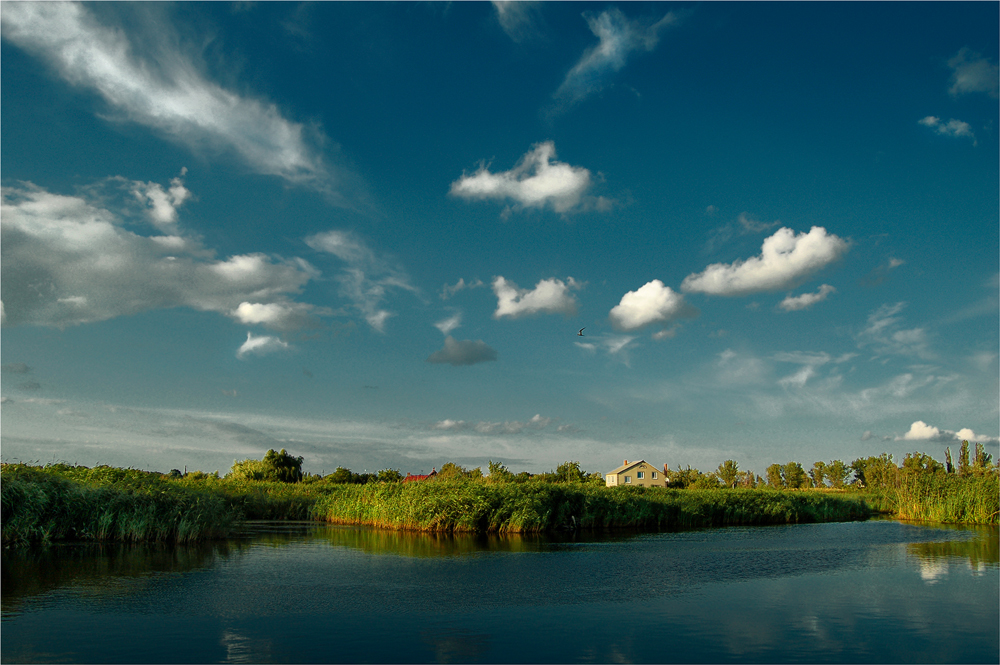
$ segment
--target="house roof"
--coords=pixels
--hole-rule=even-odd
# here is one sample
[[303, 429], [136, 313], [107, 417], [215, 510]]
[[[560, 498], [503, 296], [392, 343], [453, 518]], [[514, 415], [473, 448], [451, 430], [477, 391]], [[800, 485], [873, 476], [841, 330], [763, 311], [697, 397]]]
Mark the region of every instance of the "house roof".
[[638, 461], [629, 462], [609, 472], [608, 475], [618, 474], [633, 468], [641, 464], [646, 463], [645, 460], [636, 460]]
[[403, 480], [403, 482], [410, 482], [427, 480], [436, 476], [437, 474], [436, 469], [429, 474], [423, 475], [414, 475], [407, 472], [407, 476]]

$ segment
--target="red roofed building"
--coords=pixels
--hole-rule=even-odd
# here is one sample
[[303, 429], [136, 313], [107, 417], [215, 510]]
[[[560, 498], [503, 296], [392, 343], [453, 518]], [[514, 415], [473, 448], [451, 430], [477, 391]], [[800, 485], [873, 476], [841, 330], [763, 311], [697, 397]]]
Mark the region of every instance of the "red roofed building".
[[423, 481], [428, 480], [433, 478], [437, 476], [436, 468], [432, 468], [432, 472], [430, 474], [422, 475], [413, 475], [408, 472], [406, 476], [403, 480], [404, 483], [407, 482]]

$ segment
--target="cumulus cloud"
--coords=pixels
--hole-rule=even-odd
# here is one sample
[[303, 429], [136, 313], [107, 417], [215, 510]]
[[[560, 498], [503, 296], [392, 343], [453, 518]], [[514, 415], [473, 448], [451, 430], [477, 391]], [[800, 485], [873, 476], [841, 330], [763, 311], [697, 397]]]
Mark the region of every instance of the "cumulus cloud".
[[807, 233], [796, 234], [791, 228], [782, 228], [764, 240], [761, 255], [729, 264], [716, 263], [708, 266], [703, 272], [687, 276], [680, 287], [685, 291], [705, 293], [710, 295], [739, 296], [760, 292], [791, 288], [838, 259], [847, 251], [849, 245], [847, 241], [827, 232], [823, 227], [814, 227]]
[[778, 306], [785, 311], [796, 311], [808, 308], [817, 303], [825, 300], [830, 293], [837, 292], [833, 286], [827, 284], [823, 284], [816, 293], [805, 293], [798, 296], [787, 296]]
[[340, 286], [340, 295], [352, 301], [371, 327], [380, 332], [384, 332], [386, 322], [394, 313], [384, 308], [383, 303], [391, 289], [400, 289], [419, 294], [418, 289], [412, 285], [406, 272], [389, 258], [376, 254], [359, 235], [348, 231], [333, 230], [308, 237], [305, 242], [315, 250], [333, 254], [346, 264], [336, 279]]
[[901, 437], [896, 437], [896, 440], [922, 440], [938, 442], [947, 442], [967, 440], [971, 442], [990, 443], [997, 443], [1000, 438], [982, 435], [978, 435], [969, 428], [963, 428], [956, 432], [948, 430], [943, 430], [919, 420], [912, 423], [909, 430]]
[[454, 366], [471, 365], [483, 362], [493, 361], [497, 360], [497, 352], [481, 340], [457, 340], [449, 335], [445, 338], [444, 347], [427, 357], [427, 362], [438, 364], [449, 364]]
[[56, 195], [27, 182], [18, 187], [3, 187], [0, 208], [0, 278], [3, 282], [5, 325], [28, 324], [62, 326], [99, 321], [153, 309], [185, 307], [233, 316], [242, 303], [282, 302], [302, 315], [310, 306], [290, 304], [287, 295], [297, 293], [317, 272], [302, 259], [285, 260], [260, 253], [237, 255], [220, 261], [196, 239], [180, 235], [144, 236], [125, 228], [128, 219], [86, 196]]
[[317, 130], [285, 118], [273, 103], [241, 96], [204, 78], [196, 61], [179, 51], [162, 16], [156, 19], [157, 26], [143, 41], [130, 41], [125, 31], [102, 25], [92, 11], [79, 3], [2, 3], [2, 37], [49, 62], [68, 83], [96, 91], [125, 120], [148, 126], [202, 153], [207, 146], [235, 154], [254, 171], [322, 189], [328, 187], [329, 175], [318, 152], [307, 139], [310, 133], [317, 134], [315, 144], [324, 140]]
[[246, 341], [241, 345], [236, 354], [238, 358], [243, 359], [250, 355], [266, 355], [275, 352], [289, 349], [291, 347], [287, 343], [274, 336], [255, 336], [248, 331]]
[[601, 198], [595, 199], [586, 195], [594, 182], [589, 170], [556, 161], [555, 142], [547, 141], [536, 145], [525, 154], [514, 168], [506, 172], [491, 173], [484, 163], [473, 175], [465, 174], [451, 185], [450, 195], [472, 200], [483, 200], [512, 201], [516, 208], [550, 208], [559, 214], [591, 208], [601, 208], [607, 206], [607, 201]]
[[961, 94], [976, 92], [982, 92], [994, 98], [998, 98], [998, 89], [1000, 78], [1000, 72], [997, 65], [993, 64], [979, 54], [971, 51], [967, 48], [963, 48], [947, 62], [952, 71], [950, 94], [957, 96]]
[[972, 140], [975, 147], [977, 142], [969, 124], [963, 121], [954, 119], [944, 122], [939, 118], [934, 116], [927, 116], [918, 121], [919, 124], [930, 128], [939, 134], [957, 138], [968, 138]]
[[647, 283], [635, 291], [630, 291], [623, 296], [619, 304], [611, 310], [609, 316], [614, 327], [619, 330], [628, 332], [642, 329], [654, 324], [663, 326], [679, 318], [694, 317], [699, 312], [684, 301], [684, 297], [663, 284], [660, 280], [656, 279]]
[[498, 306], [492, 317], [497, 319], [507, 316], [514, 318], [540, 313], [561, 313], [568, 316], [575, 315], [577, 310], [576, 298], [570, 293], [571, 289], [579, 289], [581, 285], [570, 276], [566, 282], [555, 278], [540, 280], [533, 290], [519, 289], [515, 283], [497, 275], [492, 284], [493, 290], [498, 299]]
[[289, 331], [318, 325], [316, 314], [331, 315], [332, 311], [327, 308], [318, 308], [309, 304], [283, 300], [278, 302], [264, 303], [252, 303], [244, 301], [236, 309], [231, 312], [231, 316], [243, 324], [252, 325], [262, 325], [274, 330]]
[[633, 54], [653, 51], [657, 46], [661, 30], [678, 22], [678, 16], [672, 12], [655, 22], [628, 19], [617, 7], [595, 16], [587, 11], [583, 15], [590, 29], [599, 41], [585, 51], [581, 58], [567, 74], [563, 82], [553, 95], [553, 106], [549, 113], [559, 113], [604, 88], [609, 78], [624, 67]]

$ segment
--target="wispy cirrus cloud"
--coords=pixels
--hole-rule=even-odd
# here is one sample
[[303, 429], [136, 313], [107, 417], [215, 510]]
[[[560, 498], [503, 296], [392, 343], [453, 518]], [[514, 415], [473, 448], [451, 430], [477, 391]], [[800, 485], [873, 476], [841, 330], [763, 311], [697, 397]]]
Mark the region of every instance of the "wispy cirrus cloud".
[[[485, 163], [473, 174], [466, 174], [451, 184], [450, 195], [471, 200], [493, 200], [501, 202], [513, 201], [513, 209], [548, 208], [562, 214], [590, 209], [606, 209], [612, 204], [607, 199], [586, 195], [593, 183], [593, 177], [588, 169], [557, 161], [554, 141], [547, 141], [536, 145], [524, 155], [513, 169], [492, 174]], [[508, 207], [505, 211], [506, 216], [512, 209]]]
[[871, 348], [877, 356], [890, 355], [914, 356], [925, 359], [935, 358], [929, 347], [929, 339], [927, 331], [923, 327], [905, 328], [901, 325], [904, 317], [898, 316], [905, 306], [904, 301], [891, 304], [884, 304], [869, 315], [865, 328], [855, 335], [855, 340], [860, 348]]
[[556, 278], [544, 279], [538, 282], [534, 289], [519, 289], [515, 283], [497, 275], [493, 282], [493, 290], [498, 299], [498, 305], [492, 317], [498, 319], [505, 317], [517, 318], [538, 313], [559, 313], [569, 316], [577, 313], [577, 301], [570, 291], [581, 288], [580, 284], [570, 277], [564, 282]]
[[365, 240], [355, 233], [341, 230], [333, 230], [309, 236], [305, 242], [315, 250], [332, 254], [346, 264], [336, 279], [340, 285], [340, 294], [351, 301], [372, 328], [379, 332], [384, 332], [386, 321], [395, 314], [384, 308], [383, 303], [391, 289], [400, 289], [419, 295], [419, 289], [412, 285], [408, 274], [390, 258], [378, 254], [370, 248]]
[[782, 228], [763, 241], [761, 255], [729, 264], [718, 263], [710, 265], [702, 272], [689, 275], [683, 280], [681, 287], [684, 291], [726, 296], [741, 296], [759, 292], [774, 291], [793, 287], [838, 259], [848, 250], [849, 243], [835, 235], [828, 233], [825, 228], [813, 226], [808, 233], [796, 233], [790, 228]]
[[539, 37], [541, 33], [538, 24], [541, 19], [540, 14], [540, 7], [541, 3], [528, 1], [510, 0], [493, 0], [492, 4], [496, 13], [496, 17], [502, 29], [515, 42], [520, 42]]
[[83, 4], [63, 2], [43, 3], [19, 2], [2, 4], [2, 37], [48, 62], [70, 84], [96, 91], [123, 120], [145, 125], [201, 153], [208, 147], [235, 155], [253, 171], [332, 193], [332, 176], [317, 147], [325, 140], [320, 130], [286, 118], [274, 103], [237, 94], [207, 79], [196, 60], [178, 49], [178, 40], [169, 38], [170, 28], [159, 16], [156, 30], [149, 33], [162, 36], [136, 43], [122, 30], [101, 23], [96, 14]]
[[[145, 207], [146, 202], [129, 196], [128, 192], [168, 191], [150, 184], [115, 178], [107, 180], [125, 197], [108, 206], [105, 191], [71, 196], [52, 193], [29, 183], [3, 188], [0, 209], [0, 278], [3, 282], [4, 325], [36, 325], [67, 326], [105, 320], [149, 310], [182, 307], [218, 312], [241, 321], [285, 330], [316, 323], [314, 317], [327, 311], [289, 299], [319, 273], [303, 259], [285, 259], [260, 253], [236, 255], [220, 260], [196, 238], [181, 233], [169, 207], [182, 203], [188, 196], [175, 195], [157, 201], [152, 208]], [[134, 221], [121, 212], [130, 201], [144, 210], [154, 235], [140, 235]], [[183, 184], [175, 178], [171, 189], [183, 189]], [[165, 220], [173, 233], [162, 233]]]
[[595, 15], [585, 11], [583, 15], [591, 31], [599, 40], [597, 44], [588, 48], [577, 63], [567, 74], [563, 82], [553, 95], [552, 105], [549, 110], [550, 115], [558, 114], [603, 89], [613, 74], [621, 70], [633, 54], [652, 51], [657, 47], [661, 30], [678, 23], [678, 15], [671, 11], [655, 22], [628, 19], [617, 7]]

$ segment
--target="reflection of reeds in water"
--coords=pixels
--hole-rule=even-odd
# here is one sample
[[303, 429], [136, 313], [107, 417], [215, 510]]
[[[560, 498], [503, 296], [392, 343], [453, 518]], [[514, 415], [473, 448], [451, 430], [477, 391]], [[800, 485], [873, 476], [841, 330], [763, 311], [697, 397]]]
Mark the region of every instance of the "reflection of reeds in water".
[[967, 540], [952, 540], [937, 542], [907, 544], [907, 554], [929, 562], [950, 558], [958, 558], [967, 560], [970, 567], [974, 570], [981, 570], [988, 564], [997, 565], [1000, 561], [1000, 532], [995, 528], [986, 528], [980, 533], [979, 537]]
[[219, 559], [246, 550], [247, 544], [240, 541], [214, 541], [216, 542], [187, 545], [112, 543], [81, 544], [40, 548], [13, 548], [5, 550], [0, 558], [0, 588], [2, 592], [2, 611], [4, 616], [18, 612], [26, 599], [44, 594], [54, 589], [69, 587], [87, 587], [90, 594], [106, 594], [111, 597], [122, 592], [116, 581], [146, 577], [156, 573], [176, 573], [209, 567]]

